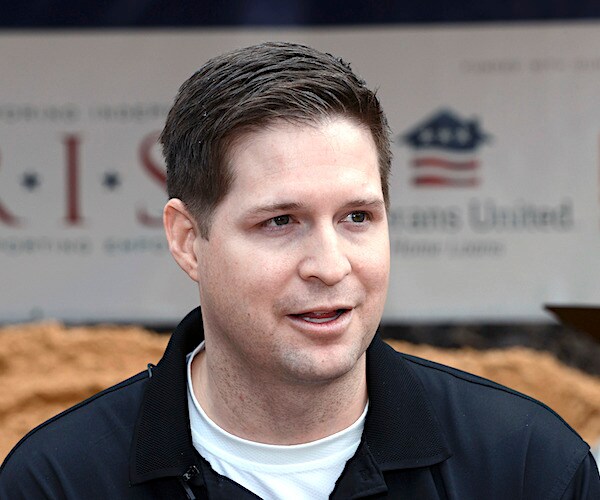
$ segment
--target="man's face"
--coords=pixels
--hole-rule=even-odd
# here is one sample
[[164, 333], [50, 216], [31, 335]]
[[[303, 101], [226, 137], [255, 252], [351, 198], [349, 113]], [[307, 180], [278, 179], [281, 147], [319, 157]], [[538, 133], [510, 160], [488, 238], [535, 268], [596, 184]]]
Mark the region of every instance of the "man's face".
[[230, 157], [234, 178], [233, 186], [214, 213], [208, 240], [197, 237], [194, 243], [207, 349], [218, 349], [230, 365], [246, 373], [293, 383], [317, 383], [335, 379], [355, 370], [364, 370], [364, 353], [378, 326], [384, 306], [389, 272], [389, 247], [388, 228], [375, 145], [370, 132], [341, 117], [315, 126], [280, 123], [242, 137], [234, 144]]

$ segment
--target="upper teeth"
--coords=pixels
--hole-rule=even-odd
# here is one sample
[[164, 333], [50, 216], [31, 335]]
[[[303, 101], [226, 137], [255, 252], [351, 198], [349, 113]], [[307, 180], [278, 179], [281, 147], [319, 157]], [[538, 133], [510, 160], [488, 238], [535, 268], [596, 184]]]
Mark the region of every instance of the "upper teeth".
[[321, 323], [328, 322], [334, 320], [339, 316], [337, 314], [336, 316], [319, 318], [311, 317], [303, 317], [304, 320], [315, 323]]

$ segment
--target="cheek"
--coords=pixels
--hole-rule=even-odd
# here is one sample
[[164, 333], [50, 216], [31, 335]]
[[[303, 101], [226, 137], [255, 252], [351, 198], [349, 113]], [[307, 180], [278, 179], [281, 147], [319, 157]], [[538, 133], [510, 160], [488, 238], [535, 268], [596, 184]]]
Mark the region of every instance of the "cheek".
[[229, 293], [238, 297], [242, 302], [246, 299], [254, 303], [260, 302], [261, 298], [269, 299], [269, 292], [276, 292], [283, 286], [293, 271], [293, 262], [289, 254], [273, 252], [258, 248], [258, 249], [243, 243], [234, 241], [230, 244], [218, 246], [211, 252], [205, 261], [208, 268], [209, 280], [213, 283], [217, 282], [231, 288]]
[[376, 292], [380, 291], [385, 292], [389, 280], [390, 264], [390, 256], [389, 245], [385, 244], [371, 245], [363, 251], [355, 262], [354, 269], [357, 274], [361, 276], [361, 279], [366, 286]]

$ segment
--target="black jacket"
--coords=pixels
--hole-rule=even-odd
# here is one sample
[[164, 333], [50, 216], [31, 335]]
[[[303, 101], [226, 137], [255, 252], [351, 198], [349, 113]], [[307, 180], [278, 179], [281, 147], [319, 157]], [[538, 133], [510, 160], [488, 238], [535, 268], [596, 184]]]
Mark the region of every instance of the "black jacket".
[[[367, 352], [369, 408], [361, 444], [340, 477], [330, 498], [477, 499], [600, 499], [600, 478], [588, 446], [560, 417], [539, 402], [494, 383], [454, 369], [393, 351], [377, 334]], [[215, 473], [192, 445], [187, 406], [185, 357], [203, 338], [201, 314], [197, 308], [180, 323], [158, 365], [90, 398], [34, 429], [13, 449], [0, 469], [0, 498], [9, 500], [46, 498], [93, 499], [211, 498], [240, 500], [257, 497], [234, 482]]]

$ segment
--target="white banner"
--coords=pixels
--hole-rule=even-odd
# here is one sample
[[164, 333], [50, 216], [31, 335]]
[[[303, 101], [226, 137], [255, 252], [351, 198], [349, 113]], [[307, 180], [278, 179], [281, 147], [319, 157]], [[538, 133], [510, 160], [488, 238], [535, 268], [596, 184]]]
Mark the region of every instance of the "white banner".
[[226, 50], [266, 40], [288, 40], [306, 43], [345, 58], [380, 94], [392, 128], [394, 159], [390, 218], [393, 270], [385, 315], [386, 321], [497, 321], [548, 320], [543, 303], [600, 304], [600, 212], [599, 193], [600, 107], [600, 24], [551, 25], [546, 26], [422, 28], [320, 29], [264, 31], [218, 30], [163, 32], [84, 32], [0, 34], [0, 277], [0, 323], [50, 317], [71, 321], [140, 321], [146, 323], [174, 323], [198, 301], [196, 288], [170, 258], [159, 219], [165, 200], [164, 165], [155, 141], [179, 85], [210, 57]]

